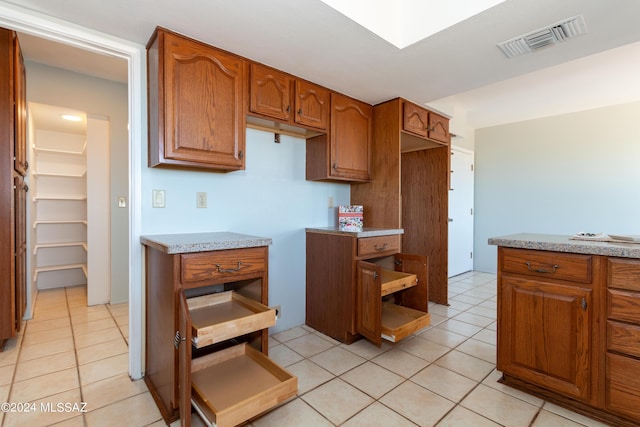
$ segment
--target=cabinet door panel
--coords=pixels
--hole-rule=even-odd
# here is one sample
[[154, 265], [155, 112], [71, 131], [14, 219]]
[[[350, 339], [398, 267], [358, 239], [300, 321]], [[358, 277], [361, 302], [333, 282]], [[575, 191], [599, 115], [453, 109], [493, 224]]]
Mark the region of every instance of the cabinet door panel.
[[245, 73], [243, 60], [239, 58], [190, 41], [167, 34], [166, 42], [167, 50], [165, 56], [165, 132], [164, 157], [168, 159], [217, 165], [231, 169], [243, 169], [244, 128], [243, 89]]
[[450, 143], [449, 142], [449, 120], [445, 117], [435, 113], [429, 111], [429, 118], [428, 137], [433, 140], [446, 144]]
[[301, 80], [296, 80], [295, 101], [295, 122], [304, 125], [313, 127], [324, 130], [327, 129], [330, 103], [330, 91], [323, 87]]
[[252, 63], [251, 68], [250, 93], [250, 111], [278, 119], [288, 121], [290, 117], [291, 105], [291, 91], [293, 79], [289, 75], [258, 64]]
[[381, 284], [380, 280], [381, 274], [381, 268], [375, 264], [362, 261], [358, 261], [357, 271], [356, 300], [356, 331], [374, 343], [380, 345], [381, 343], [381, 328], [382, 306]]
[[370, 180], [372, 125], [372, 106], [339, 94], [332, 94], [331, 119], [331, 155], [330, 176], [358, 180]]
[[498, 369], [549, 389], [575, 397], [586, 399], [590, 393], [590, 354], [591, 304], [592, 294], [591, 290], [578, 287], [553, 284], [502, 276], [499, 305], [499, 338]]
[[403, 128], [405, 131], [413, 133], [420, 136], [427, 137], [428, 133], [429, 120], [428, 117], [429, 111], [409, 102], [403, 102]]
[[428, 294], [429, 284], [428, 257], [422, 255], [406, 254], [400, 253], [395, 255], [395, 270], [407, 273], [415, 274], [417, 277], [417, 285], [409, 289], [402, 291], [401, 296], [401, 305], [425, 312], [428, 312]]

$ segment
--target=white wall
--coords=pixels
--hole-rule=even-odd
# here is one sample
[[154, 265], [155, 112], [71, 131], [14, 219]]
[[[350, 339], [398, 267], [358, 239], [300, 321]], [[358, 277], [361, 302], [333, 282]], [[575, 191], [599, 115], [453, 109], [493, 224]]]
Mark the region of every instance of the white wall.
[[496, 248], [487, 244], [487, 238], [522, 232], [529, 232], [570, 235], [580, 231], [628, 234], [640, 234], [640, 102], [621, 105], [491, 127], [477, 130], [475, 136], [475, 270], [496, 272]]
[[[305, 323], [305, 284], [306, 280], [305, 227], [320, 227], [335, 224], [334, 209], [328, 209], [328, 198], [333, 197], [336, 205], [349, 203], [350, 189], [348, 184], [319, 183], [305, 180], [305, 162], [306, 144], [303, 139], [282, 136], [280, 145], [275, 143], [273, 133], [246, 129], [246, 170], [227, 173], [172, 170], [142, 167], [142, 235], [195, 232], [228, 231], [272, 238], [273, 242], [269, 249], [269, 304], [281, 306], [282, 315], [272, 333]], [[166, 191], [166, 208], [152, 208], [152, 189], [161, 189]], [[196, 192], [208, 192], [208, 207], [204, 209], [196, 207]]]

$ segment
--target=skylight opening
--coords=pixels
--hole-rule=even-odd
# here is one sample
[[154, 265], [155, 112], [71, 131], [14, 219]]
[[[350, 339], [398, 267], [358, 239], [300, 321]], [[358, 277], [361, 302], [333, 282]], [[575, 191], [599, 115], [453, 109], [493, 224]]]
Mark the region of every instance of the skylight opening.
[[321, 0], [321, 1], [398, 48], [402, 49], [499, 4], [505, 0], [389, 0]]

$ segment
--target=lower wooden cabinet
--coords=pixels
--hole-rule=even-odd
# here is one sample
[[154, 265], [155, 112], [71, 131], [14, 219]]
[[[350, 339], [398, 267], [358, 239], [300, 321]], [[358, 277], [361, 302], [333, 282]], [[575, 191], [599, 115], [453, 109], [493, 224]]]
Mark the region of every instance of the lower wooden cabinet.
[[390, 234], [368, 237], [358, 237], [358, 233], [330, 233], [307, 231], [306, 323], [315, 329], [342, 342], [351, 343], [363, 336], [378, 345], [384, 339], [394, 343], [431, 324], [428, 310], [428, 258], [424, 256], [398, 253], [400, 246], [400, 234]]

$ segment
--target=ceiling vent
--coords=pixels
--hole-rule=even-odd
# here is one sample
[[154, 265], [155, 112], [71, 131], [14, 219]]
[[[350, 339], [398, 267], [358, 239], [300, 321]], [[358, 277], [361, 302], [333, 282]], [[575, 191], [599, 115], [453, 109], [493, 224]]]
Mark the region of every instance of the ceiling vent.
[[568, 18], [554, 24], [502, 42], [498, 43], [498, 46], [508, 58], [510, 58], [538, 50], [544, 47], [576, 37], [587, 32], [585, 21], [583, 15], [579, 15], [574, 17]]

